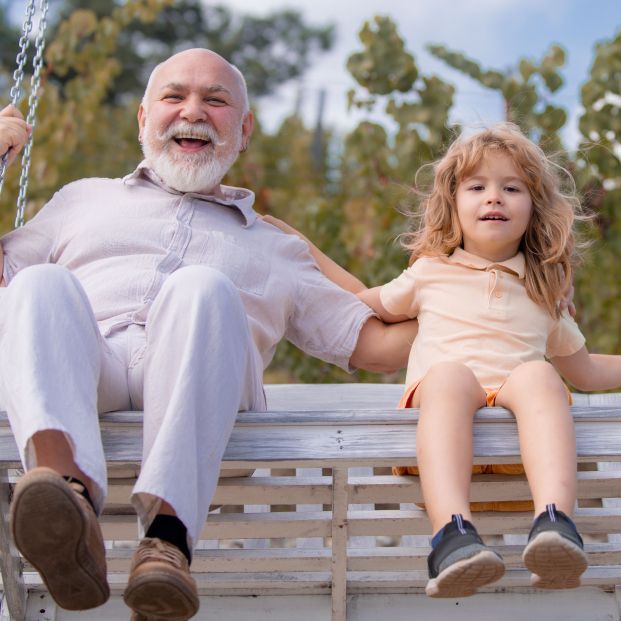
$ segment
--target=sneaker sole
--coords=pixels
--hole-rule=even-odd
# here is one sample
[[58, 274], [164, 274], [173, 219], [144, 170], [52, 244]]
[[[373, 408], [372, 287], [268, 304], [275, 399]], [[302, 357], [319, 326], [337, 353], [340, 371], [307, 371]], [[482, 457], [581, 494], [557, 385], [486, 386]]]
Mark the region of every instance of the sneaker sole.
[[32, 566], [38, 571], [50, 594], [59, 606], [68, 610], [84, 610], [101, 606], [109, 597], [109, 585], [86, 567], [91, 556], [85, 544], [86, 534], [86, 525], [79, 502], [73, 491], [67, 488], [55, 472], [48, 469], [37, 469], [25, 474], [17, 485], [11, 508], [11, 523], [14, 540], [17, 547]]
[[479, 588], [495, 581], [503, 576], [505, 569], [503, 561], [496, 554], [489, 550], [483, 550], [472, 557], [455, 562], [445, 569], [435, 578], [429, 580], [426, 586], [426, 594], [431, 597], [440, 598], [454, 598], [471, 596], [476, 593]]
[[179, 579], [167, 572], [148, 571], [130, 581], [123, 595], [126, 605], [134, 611], [149, 621], [186, 621], [196, 614], [199, 608], [198, 600], [193, 590], [189, 588], [185, 581]]
[[531, 585], [538, 588], [549, 589], [568, 589], [580, 586], [580, 576], [586, 569], [588, 565], [587, 556], [581, 548], [572, 542], [553, 531], [539, 533], [526, 547], [523, 554], [523, 561], [525, 565], [531, 572]]

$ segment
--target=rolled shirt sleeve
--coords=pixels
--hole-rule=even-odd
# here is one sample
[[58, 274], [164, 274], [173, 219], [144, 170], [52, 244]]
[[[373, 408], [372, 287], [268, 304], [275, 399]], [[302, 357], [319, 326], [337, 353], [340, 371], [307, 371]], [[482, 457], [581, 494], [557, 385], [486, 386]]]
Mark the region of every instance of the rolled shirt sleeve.
[[371, 308], [364, 304], [353, 294], [340, 288], [323, 275], [309, 252], [305, 249], [297, 256], [297, 262], [299, 274], [292, 314], [289, 320], [285, 336], [288, 340], [308, 354], [338, 366], [350, 372], [354, 369], [350, 367], [349, 361], [356, 346], [360, 331], [365, 322], [374, 314]]
[[411, 318], [415, 318], [418, 314], [418, 302], [416, 296], [416, 280], [419, 264], [418, 262], [406, 269], [396, 278], [382, 286], [380, 290], [380, 300], [385, 309], [390, 313], [396, 315], [405, 315]]

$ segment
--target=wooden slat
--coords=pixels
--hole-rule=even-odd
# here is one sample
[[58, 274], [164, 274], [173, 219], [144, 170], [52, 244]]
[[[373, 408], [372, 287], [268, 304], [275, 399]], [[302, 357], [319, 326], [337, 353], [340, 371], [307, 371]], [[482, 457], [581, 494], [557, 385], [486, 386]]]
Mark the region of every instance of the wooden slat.
[[[349, 530], [351, 535], [430, 535], [430, 526], [424, 510], [401, 510], [387, 511], [350, 511], [348, 516]], [[532, 514], [517, 512], [499, 512], [493, 513], [483, 512], [475, 515], [474, 521], [480, 534], [485, 535], [500, 534], [527, 534], [532, 524]], [[617, 508], [581, 508], [576, 511], [575, 520], [580, 531], [585, 534], [609, 533], [621, 531], [621, 511]]]
[[[423, 570], [427, 568], [427, 558], [430, 548], [426, 547], [417, 548], [409, 547], [392, 547], [390, 548], [355, 549], [349, 551], [348, 567], [349, 571], [396, 571]], [[603, 544], [586, 544], [585, 549], [591, 566], [617, 566], [621, 575], [621, 550], [617, 545], [608, 543]], [[524, 546], [516, 545], [492, 545], [492, 549], [501, 555], [507, 568], [523, 568], [522, 555]]]
[[[349, 496], [351, 504], [380, 503], [402, 503], [423, 502], [419, 478], [411, 476], [399, 476], [381, 475], [383, 476], [349, 477]], [[475, 502], [497, 500], [527, 500], [531, 498], [529, 486], [524, 476], [493, 475], [474, 475], [472, 479], [471, 500]], [[621, 471], [609, 471], [605, 472], [590, 471], [577, 473], [578, 481], [578, 499], [593, 498], [600, 499], [602, 498], [617, 497], [621, 495]]]

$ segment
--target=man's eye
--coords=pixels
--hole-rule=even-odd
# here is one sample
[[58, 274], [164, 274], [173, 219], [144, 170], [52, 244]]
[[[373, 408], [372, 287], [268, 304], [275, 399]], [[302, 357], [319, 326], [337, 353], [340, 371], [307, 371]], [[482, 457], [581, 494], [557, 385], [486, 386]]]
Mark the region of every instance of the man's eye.
[[171, 94], [169, 95], [165, 95], [163, 99], [169, 101], [178, 101], [182, 99], [181, 95], [175, 94]]

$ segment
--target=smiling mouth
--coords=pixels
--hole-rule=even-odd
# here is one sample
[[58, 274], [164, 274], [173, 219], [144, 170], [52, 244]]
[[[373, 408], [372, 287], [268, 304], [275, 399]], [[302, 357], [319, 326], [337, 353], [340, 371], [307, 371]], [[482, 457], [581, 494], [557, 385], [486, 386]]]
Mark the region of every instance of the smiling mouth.
[[176, 144], [183, 148], [198, 149], [211, 144], [212, 141], [194, 137], [176, 136], [174, 140]]
[[483, 216], [479, 219], [482, 221], [508, 221], [508, 218], [500, 214], [488, 214]]

